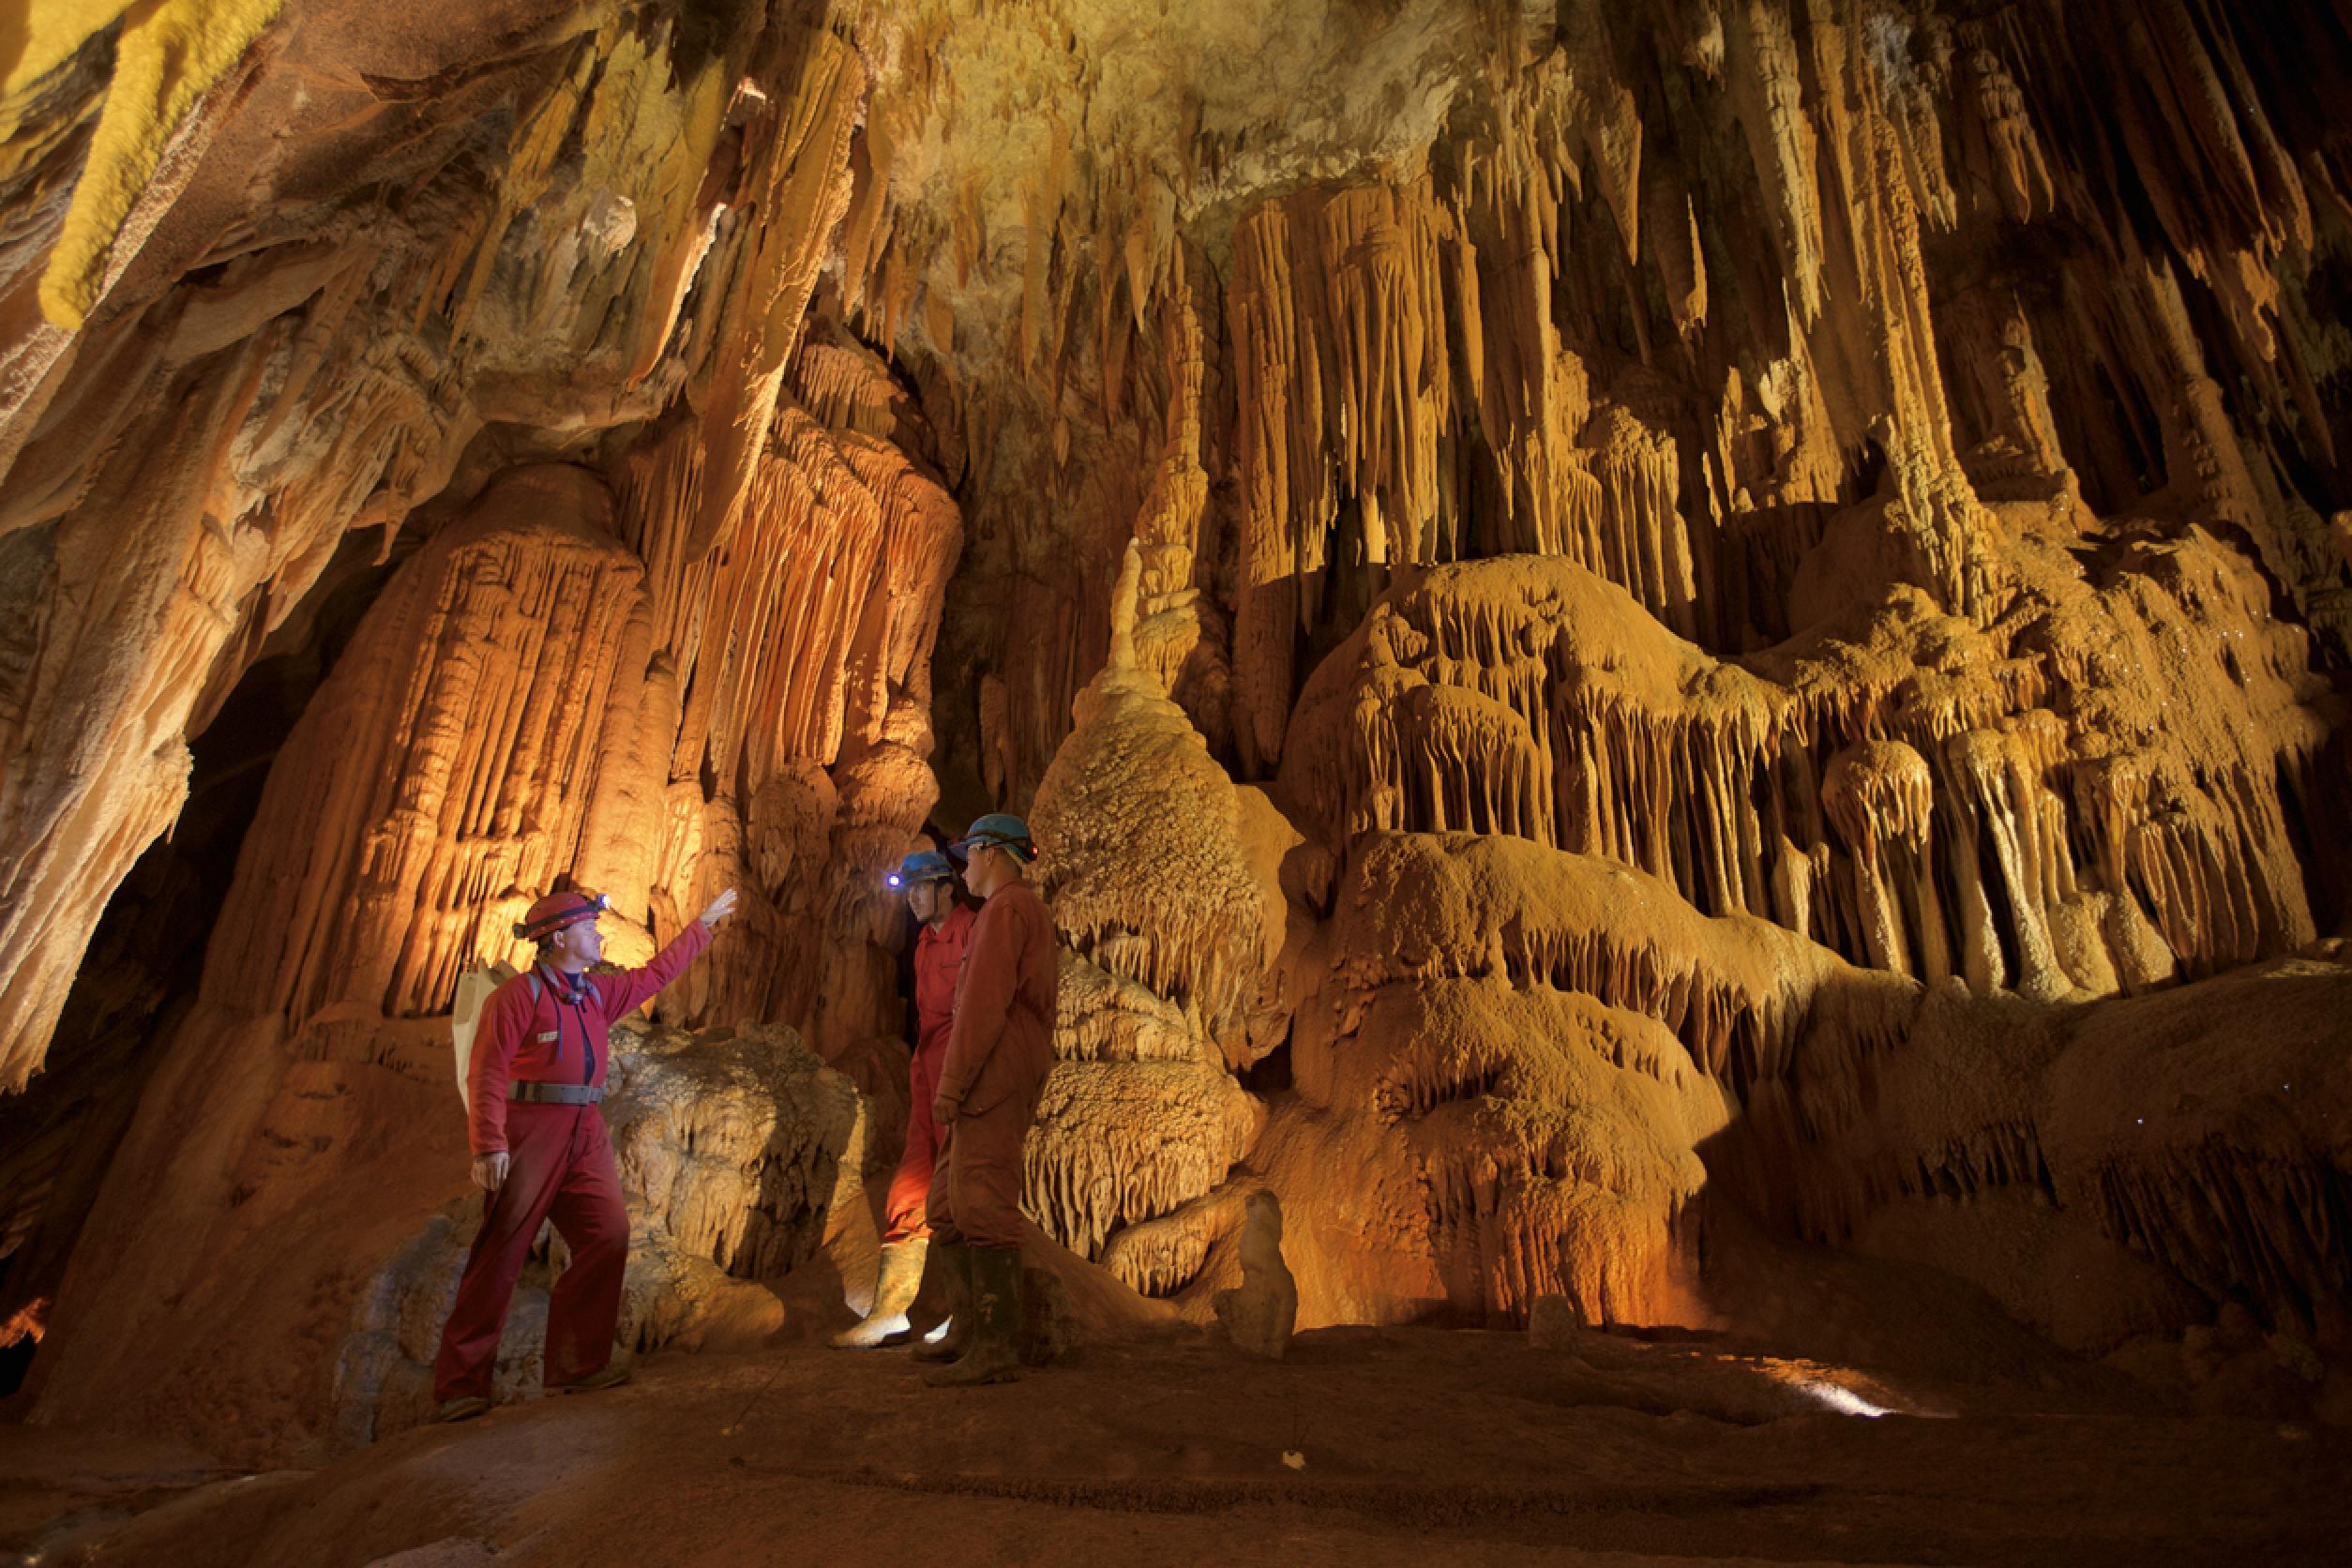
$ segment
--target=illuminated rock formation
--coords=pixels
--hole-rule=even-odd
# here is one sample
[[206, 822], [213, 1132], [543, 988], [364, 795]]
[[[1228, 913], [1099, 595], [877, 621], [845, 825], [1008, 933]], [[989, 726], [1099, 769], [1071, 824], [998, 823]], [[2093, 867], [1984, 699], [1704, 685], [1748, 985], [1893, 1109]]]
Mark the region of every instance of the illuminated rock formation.
[[[2269, 1325], [2326, 1318], [2346, 1298], [2341, 933], [2352, 895], [2352, 491], [2342, 292], [2352, 175], [2334, 126], [2352, 41], [2328, 7], [1736, 0], [1342, 6], [521, 0], [381, 16], [356, 0], [48, 8], [0, 77], [0, 1090], [32, 1089], [0, 1164], [0, 1246], [42, 1254], [0, 1289], [0, 1321], [53, 1292], [34, 1409], [228, 1426], [282, 1457], [355, 1298], [415, 1237], [457, 1171], [443, 1016], [460, 970], [517, 957], [507, 922], [559, 877], [611, 893], [613, 957], [640, 958], [724, 884], [745, 895], [730, 939], [656, 1007], [669, 1027], [786, 1027], [862, 1090], [872, 1160], [887, 1160], [902, 1073], [901, 914], [880, 875], [916, 837], [996, 806], [1031, 815], [1065, 956], [1055, 1068], [1033, 1146], [1028, 1198], [1079, 1301], [1203, 1321], [1236, 1283], [1248, 1206], [1278, 1200], [1301, 1320], [1515, 1320], [1553, 1295], [1595, 1324], [1737, 1319], [1701, 1245], [1717, 1200], [1745, 1205], [1770, 1232], [1941, 1269], [2079, 1350], [2178, 1329], [2232, 1300]], [[798, 1259], [708, 1170], [669, 1233], [761, 1276]], [[247, 1322], [317, 1352], [279, 1364], [199, 1355]], [[690, 1117], [631, 1123], [648, 1173], [702, 1137]], [[156, 926], [213, 927], [203, 964], [145, 958]], [[307, 1218], [321, 1188], [367, 1190], [376, 1209]], [[222, 836], [217, 876], [172, 836]]]
[[[386, 40], [352, 8], [327, 7], [275, 28], [241, 91], [208, 98], [196, 167], [180, 170], [135, 259], [115, 242], [100, 293], [72, 264], [57, 277], [87, 324], [0, 399], [11, 599], [34, 617], [11, 641], [0, 745], [0, 862], [8, 867], [0, 935], [0, 1072], [18, 1084], [38, 1061], [90, 924], [142, 847], [168, 826], [185, 789], [187, 733], [203, 726], [255, 654], [328, 569], [345, 535], [379, 530], [384, 549], [413, 509], [448, 487], [477, 433], [496, 423], [539, 432], [523, 446], [560, 450], [586, 433], [652, 417], [683, 394], [726, 419], [773, 409], [823, 249], [808, 238], [847, 198], [843, 141], [863, 69], [852, 53], [819, 37], [752, 33], [678, 77], [671, 22], [642, 36], [615, 13], [586, 33], [538, 36], [548, 18], [520, 6], [489, 61], [480, 21], [449, 14]], [[473, 152], [441, 128], [418, 146], [416, 115], [383, 115], [371, 80], [430, 80], [463, 62], [471, 80], [442, 113], [506, 105], [506, 143]], [[21, 171], [9, 195], [22, 285], [74, 226], [60, 204], [16, 204], [57, 176], [47, 161]], [[679, 543], [698, 557], [744, 507], [759, 451], [725, 458]], [[116, 40], [103, 33], [26, 90], [99, 96], [83, 57]], [[266, 239], [205, 262], [220, 212], [266, 223]], [[685, 309], [697, 270], [742, 258], [744, 286]], [[179, 6], [191, 27], [216, 10], [261, 21], [269, 7]], [[730, 99], [747, 68], [766, 87]], [[72, 122], [72, 100], [38, 111]], [[211, 50], [230, 35], [198, 25]]]
[[[1159, 1220], [1209, 1197], [1255, 1139], [1264, 1110], [1231, 1076], [1252, 1059], [1248, 1017], [1280, 938], [1279, 890], [1265, 887], [1245, 846], [1256, 793], [1235, 789], [1182, 708], [1138, 666], [1134, 638], [1142, 551], [1131, 548], [1114, 603], [1111, 660], [1082, 697], [1078, 727], [1041, 785], [1031, 825], [1047, 851], [1035, 873], [1065, 948], [1056, 1041], [1063, 1059], [1048, 1080], [1030, 1144], [1028, 1206], [1049, 1234], [1082, 1255], [1096, 1256], [1114, 1229]], [[1126, 1282], [1164, 1293], [1186, 1281], [1214, 1233], [1175, 1255], [1151, 1252], [1129, 1241], [1111, 1265]]]
[[[1522, 1315], [1536, 1295], [1565, 1290], [1592, 1321], [1689, 1320], [1695, 1277], [1677, 1232], [1682, 1211], [1707, 1180], [1697, 1147], [1726, 1124], [1735, 1106], [1726, 1080], [1765, 1071], [1788, 1047], [1817, 959], [1802, 943], [1756, 921], [1708, 922], [1639, 872], [1500, 837], [1382, 834], [1367, 839], [1340, 889], [1317, 989], [1301, 1010], [1292, 1046], [1299, 1093], [1289, 1124], [1270, 1131], [1266, 1168], [1292, 1212], [1285, 1250], [1302, 1281], [1302, 1319], [1411, 1317], [1424, 1291], [1475, 1318]], [[1334, 1159], [1384, 1172], [1415, 1198], [1410, 1212], [1388, 1214], [1391, 1233], [1350, 1236], [1333, 1212], [1354, 1203], [1353, 1192], [1314, 1182], [1310, 1170]]]

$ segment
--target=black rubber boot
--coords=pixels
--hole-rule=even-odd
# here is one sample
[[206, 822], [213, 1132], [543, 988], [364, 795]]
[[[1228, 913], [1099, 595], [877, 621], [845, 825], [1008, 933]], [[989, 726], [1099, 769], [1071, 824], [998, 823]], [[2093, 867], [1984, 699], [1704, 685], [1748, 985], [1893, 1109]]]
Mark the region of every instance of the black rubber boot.
[[941, 1387], [965, 1387], [1016, 1380], [1021, 1369], [1016, 1343], [1021, 1318], [1021, 1259], [1018, 1248], [969, 1248], [973, 1337], [960, 1359], [925, 1374], [926, 1384]]
[[912, 1353], [915, 1360], [932, 1363], [953, 1362], [964, 1354], [974, 1330], [972, 1280], [973, 1248], [962, 1242], [942, 1242], [934, 1236], [928, 1252], [930, 1265], [941, 1270], [946, 1289], [947, 1332], [939, 1341], [916, 1345]]

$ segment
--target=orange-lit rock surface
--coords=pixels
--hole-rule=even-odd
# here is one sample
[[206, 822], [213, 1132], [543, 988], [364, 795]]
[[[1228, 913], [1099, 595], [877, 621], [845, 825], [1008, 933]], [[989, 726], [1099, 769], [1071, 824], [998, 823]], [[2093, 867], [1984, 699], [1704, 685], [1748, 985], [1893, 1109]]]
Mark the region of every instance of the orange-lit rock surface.
[[[1821, 1359], [1944, 1353], [1939, 1377], [2026, 1377], [1983, 1322], [2212, 1415], [2352, 1412], [2352, 347], [2340, 318], [2352, 266], [2352, 25], [2329, 7], [2211, 8], [2193, 0], [1567, 0], [1559, 6], [588, 0], [400, 10], [339, 0], [49, 8], [0, 80], [0, 1322], [41, 1327], [21, 1410], [37, 1422], [133, 1421], [257, 1464], [324, 1453], [415, 1422], [434, 1295], [465, 1235], [447, 1017], [460, 972], [524, 958], [509, 925], [558, 878], [610, 893], [610, 956], [640, 962], [723, 886], [744, 901], [714, 951], [660, 1001], [614, 1123], [642, 1221], [629, 1319], [641, 1347], [806, 1346], [856, 1296], [904, 1113], [907, 923], [882, 873], [985, 809], [1025, 812], [1063, 948], [1055, 1066], [1028, 1153], [1035, 1245], [1104, 1341], [1212, 1323], [1271, 1194], [1299, 1325], [1524, 1325], [1539, 1298], [1597, 1330], [1744, 1335]], [[1652, 1384], [1603, 1379], [1592, 1398], [1650, 1410]], [[819, 1147], [839, 1168], [784, 1192]]]

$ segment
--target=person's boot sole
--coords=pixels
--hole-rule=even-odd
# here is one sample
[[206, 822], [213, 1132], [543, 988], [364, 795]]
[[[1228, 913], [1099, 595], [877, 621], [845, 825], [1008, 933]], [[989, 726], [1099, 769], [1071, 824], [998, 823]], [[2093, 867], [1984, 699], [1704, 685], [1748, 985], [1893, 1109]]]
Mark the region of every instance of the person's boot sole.
[[466, 1397], [446, 1402], [437, 1410], [433, 1419], [436, 1424], [455, 1424], [480, 1417], [492, 1409], [490, 1401], [475, 1396]]
[[585, 1379], [559, 1386], [559, 1391], [565, 1395], [599, 1392], [623, 1385], [632, 1380], [633, 1371], [625, 1371], [614, 1377], [598, 1380]]

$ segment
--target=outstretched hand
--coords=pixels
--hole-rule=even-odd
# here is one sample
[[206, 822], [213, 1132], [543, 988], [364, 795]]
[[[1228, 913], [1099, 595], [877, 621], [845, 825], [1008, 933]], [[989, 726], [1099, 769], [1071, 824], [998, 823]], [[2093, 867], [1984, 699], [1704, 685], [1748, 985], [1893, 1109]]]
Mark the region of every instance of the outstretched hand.
[[736, 907], [738, 895], [731, 887], [719, 893], [698, 917], [706, 927], [714, 929], [733, 912]]

